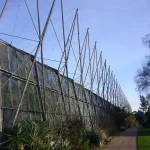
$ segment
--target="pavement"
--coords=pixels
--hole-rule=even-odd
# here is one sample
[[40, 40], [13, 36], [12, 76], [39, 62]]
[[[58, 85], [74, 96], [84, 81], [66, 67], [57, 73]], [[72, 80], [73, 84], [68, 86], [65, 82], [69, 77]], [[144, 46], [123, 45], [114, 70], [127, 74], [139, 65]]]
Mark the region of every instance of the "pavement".
[[112, 137], [111, 142], [107, 143], [109, 144], [107, 145], [103, 148], [101, 149], [104, 150], [137, 150], [137, 128], [130, 128], [126, 130], [127, 131], [121, 132], [121, 133], [117, 135]]

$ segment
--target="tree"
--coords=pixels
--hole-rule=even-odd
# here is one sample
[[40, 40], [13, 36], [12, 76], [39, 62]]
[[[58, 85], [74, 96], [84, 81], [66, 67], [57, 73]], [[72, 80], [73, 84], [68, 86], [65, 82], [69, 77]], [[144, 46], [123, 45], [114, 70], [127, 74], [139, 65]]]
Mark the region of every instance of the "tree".
[[135, 81], [137, 86], [138, 91], [143, 91], [141, 92], [146, 91], [150, 89], [150, 55], [145, 57], [146, 59], [146, 60], [141, 69], [138, 69], [137, 74], [135, 77]]
[[141, 111], [139, 111], [134, 114], [136, 118], [136, 120], [140, 123], [138, 124], [142, 125], [146, 122], [146, 118], [144, 113]]
[[129, 127], [136, 127], [140, 124], [139, 123], [136, 118], [134, 114], [132, 112], [126, 119], [126, 126]]
[[[141, 92], [142, 90], [142, 92], [146, 90], [146, 91], [150, 89], [150, 55], [149, 55], [145, 57], [146, 59], [144, 60], [146, 60], [141, 69], [138, 69], [137, 74], [135, 77], [135, 81], [137, 85], [137, 89]], [[144, 35], [146, 36], [142, 38], [143, 44], [147, 46], [149, 49], [150, 47], [150, 33], [146, 34], [148, 35]]]
[[142, 38], [143, 44], [147, 46], [149, 49], [150, 47], [150, 33], [149, 33], [145, 35], [146, 36]]
[[140, 105], [139, 110], [138, 112], [134, 112], [134, 115], [138, 121], [140, 125], [144, 126], [145, 127], [150, 127], [150, 107], [149, 103], [147, 99], [148, 95], [146, 98], [144, 96], [140, 96], [140, 103], [141, 101]]
[[149, 107], [149, 104], [147, 100], [146, 100], [144, 96], [140, 96], [140, 103], [141, 101], [139, 109], [143, 112], [145, 113], [145, 111], [146, 113]]
[[146, 95], [146, 99], [150, 104], [150, 93]]
[[111, 113], [112, 116], [114, 120], [115, 124], [117, 128], [117, 129], [122, 130], [126, 128], [126, 119], [129, 115], [130, 114], [126, 111], [125, 107], [121, 108], [119, 107], [115, 107]]
[[149, 129], [150, 125], [150, 111], [148, 111], [145, 113], [146, 121], [144, 124], [144, 127], [148, 127]]

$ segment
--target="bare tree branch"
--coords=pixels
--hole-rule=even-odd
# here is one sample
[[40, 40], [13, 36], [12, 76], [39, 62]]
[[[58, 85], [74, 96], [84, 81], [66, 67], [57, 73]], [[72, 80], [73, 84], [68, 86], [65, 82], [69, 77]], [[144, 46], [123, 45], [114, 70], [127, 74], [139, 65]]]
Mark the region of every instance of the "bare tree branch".
[[147, 48], [150, 48], [150, 33], [146, 34], [148, 35], [144, 35], [146, 36], [142, 38], [143, 44], [149, 47]]
[[143, 92], [149, 90], [150, 90], [150, 56], [146, 56], [146, 62], [143, 64], [142, 69], [138, 69], [137, 74], [135, 77], [135, 81], [137, 86], [138, 91]]

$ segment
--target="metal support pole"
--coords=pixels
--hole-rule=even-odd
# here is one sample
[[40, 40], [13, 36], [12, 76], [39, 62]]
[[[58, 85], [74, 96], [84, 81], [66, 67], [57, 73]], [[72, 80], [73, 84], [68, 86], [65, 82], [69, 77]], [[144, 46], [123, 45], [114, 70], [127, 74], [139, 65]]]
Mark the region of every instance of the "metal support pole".
[[1, 13], [0, 15], [0, 19], [2, 18], [2, 14], [3, 15], [5, 10], [8, 3], [8, 0], [6, 0]]
[[[69, 108], [69, 112], [71, 113], [71, 109], [69, 95], [70, 94], [69, 89], [68, 73], [68, 62], [69, 56], [71, 45], [73, 35], [74, 31], [75, 22], [78, 10], [77, 10], [72, 24], [70, 32], [66, 43], [65, 36], [65, 31], [64, 20], [63, 11], [63, 7], [62, 0], [61, 1], [61, 7], [62, 21], [63, 32], [63, 36], [64, 50], [65, 62], [65, 66], [64, 73], [65, 72], [66, 69], [67, 84], [68, 99]], [[70, 43], [69, 46], [68, 51], [67, 51], [66, 47], [67, 49], [68, 41]], [[71, 40], [70, 37], [70, 33], [71, 35]], [[63, 76], [64, 74], [63, 72]], [[63, 79], [62, 80], [63, 82]]]
[[42, 105], [44, 105], [42, 99], [41, 89], [40, 86], [38, 73], [37, 68], [37, 62], [35, 62], [35, 67], [34, 65], [36, 78], [37, 84], [37, 88], [40, 102], [42, 114], [42, 118], [45, 118], [44, 106]]
[[[95, 124], [96, 121], [95, 116], [96, 112], [95, 105], [93, 101], [93, 89], [94, 77], [95, 79], [94, 74], [94, 66], [96, 51], [96, 42], [95, 42], [93, 50], [94, 51], [93, 64], [92, 66], [91, 63], [91, 59], [90, 61], [89, 59], [90, 72], [91, 76], [91, 80], [90, 85], [91, 83], [90, 88], [90, 104], [91, 104], [93, 108], [92, 109], [93, 112], [91, 113], [94, 113], [94, 119], [93, 117], [94, 121]], [[90, 57], [88, 58], [90, 59]], [[90, 53], [89, 54], [90, 56]]]
[[108, 78], [107, 82], [108, 80], [107, 85], [106, 98], [107, 102], [109, 102], [109, 93], [110, 81], [111, 78], [110, 73], [110, 67], [109, 65], [108, 72]]
[[[13, 127], [15, 123], [19, 112], [20, 108], [21, 107], [24, 95], [29, 81], [33, 67], [36, 60], [36, 57], [37, 55], [42, 42], [43, 42], [45, 35], [49, 22], [53, 9], [55, 2], [55, 0], [53, 0], [53, 4], [52, 5], [46, 21], [43, 31], [42, 36], [41, 35], [40, 41], [37, 47], [34, 57], [30, 70], [28, 75], [27, 78], [26, 82], [22, 95], [17, 109], [13, 123]], [[43, 119], [45, 120], [45, 116]]]
[[[44, 103], [43, 108], [44, 106], [45, 117], [47, 118], [46, 108], [45, 95], [45, 73], [44, 66], [43, 51], [43, 44], [41, 41], [41, 47], [40, 45], [41, 49], [41, 55], [42, 69], [42, 80], [43, 90], [43, 94], [42, 98]], [[38, 22], [39, 36], [39, 41], [41, 37], [41, 32], [40, 17], [40, 13], [39, 4], [39, 0], [37, 0], [37, 8], [38, 18]]]
[[[81, 67], [79, 63], [80, 63], [81, 56], [80, 55], [82, 54], [83, 48], [84, 47], [88, 33], [88, 28], [86, 32], [86, 33], [82, 47], [82, 48], [79, 49], [81, 49], [79, 55], [79, 57], [76, 67], [74, 74], [73, 79], [75, 78], [75, 73], [76, 75], [77, 68], [79, 68], [81, 72], [81, 68], [79, 67]], [[79, 47], [80, 47], [80, 41], [79, 43], [80, 38], [78, 41]]]
[[102, 61], [102, 53], [101, 51], [100, 60], [100, 66], [98, 74], [98, 80], [97, 84], [98, 82], [97, 93], [99, 97], [100, 95], [100, 85], [102, 77], [103, 72]]
[[[71, 43], [74, 31], [74, 27], [77, 14], [77, 11], [79, 10], [77, 10], [72, 24], [68, 37], [67, 41], [65, 43], [64, 50], [62, 54], [61, 60], [58, 67], [58, 78], [60, 89], [60, 94], [61, 94], [64, 105], [64, 108], [66, 115], [67, 118], [65, 119], [68, 119], [67, 114], [66, 106], [65, 101], [63, 94], [62, 85], [63, 80], [64, 76], [63, 78], [65, 71], [67, 62], [68, 62], [69, 55], [70, 49], [70, 48], [69, 46], [68, 53], [66, 52], [66, 48], [68, 44], [68, 42], [69, 42]], [[65, 67], [62, 75], [62, 79], [61, 80], [59, 72], [60, 68], [64, 55], [65, 55]], [[68, 93], [68, 100], [69, 98], [69, 92]], [[71, 36], [71, 40], [69, 41], [69, 39]], [[68, 80], [68, 78], [66, 79]], [[68, 83], [68, 81], [66, 82]], [[69, 90], [69, 86], [68, 89]]]
[[87, 101], [84, 87], [83, 76], [83, 66], [81, 65], [83, 65], [82, 61], [82, 57], [80, 56], [82, 56], [81, 49], [79, 49], [79, 55], [80, 69], [81, 74], [80, 79], [80, 83], [83, 93], [83, 95], [86, 101], [87, 106], [89, 113], [90, 124], [91, 124], [93, 130], [93, 124], [90, 111], [89, 107], [89, 103]]

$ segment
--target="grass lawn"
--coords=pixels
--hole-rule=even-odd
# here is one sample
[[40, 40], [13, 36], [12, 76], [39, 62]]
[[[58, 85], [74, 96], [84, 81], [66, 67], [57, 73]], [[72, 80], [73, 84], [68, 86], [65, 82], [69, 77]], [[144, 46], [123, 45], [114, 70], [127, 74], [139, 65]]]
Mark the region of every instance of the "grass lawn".
[[138, 150], [150, 150], [150, 128], [145, 129], [147, 128], [141, 128], [140, 130], [139, 128], [138, 135]]

